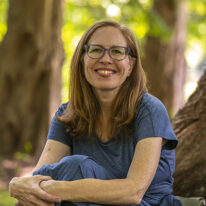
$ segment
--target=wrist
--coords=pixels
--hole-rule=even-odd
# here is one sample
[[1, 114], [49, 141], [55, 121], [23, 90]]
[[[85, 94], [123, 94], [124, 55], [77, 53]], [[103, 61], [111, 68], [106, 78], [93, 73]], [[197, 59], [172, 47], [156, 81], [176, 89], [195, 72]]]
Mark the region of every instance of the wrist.
[[41, 181], [39, 185], [41, 188], [41, 189], [50, 194], [56, 195], [57, 196], [62, 197], [61, 190], [59, 188], [59, 182], [61, 181], [49, 180], [45, 180]]
[[55, 181], [53, 180], [42, 180], [39, 184], [40, 187], [45, 191], [49, 193], [51, 192], [55, 184]]
[[61, 198], [62, 202], [63, 200], [66, 201], [72, 201], [72, 191], [70, 189], [70, 182], [68, 181], [60, 181], [50, 180], [44, 181], [44, 180], [40, 182], [40, 187], [45, 191], [48, 193], [55, 195]]
[[54, 183], [54, 187], [56, 191], [56, 195], [60, 197], [61, 197], [62, 201], [64, 200], [65, 201], [72, 201], [72, 191], [70, 189], [70, 183], [72, 182], [68, 181], [55, 181]]

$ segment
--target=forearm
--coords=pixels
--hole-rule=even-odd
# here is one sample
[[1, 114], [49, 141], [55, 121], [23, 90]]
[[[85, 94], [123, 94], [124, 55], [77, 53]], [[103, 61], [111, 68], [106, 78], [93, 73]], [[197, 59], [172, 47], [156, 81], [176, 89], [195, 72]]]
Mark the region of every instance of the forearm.
[[139, 204], [141, 201], [142, 191], [137, 189], [135, 184], [134, 184], [133, 180], [127, 178], [127, 179], [104, 180], [94, 179], [86, 179], [71, 181], [53, 181], [49, 184], [46, 182], [41, 184], [41, 187], [46, 191], [52, 194], [59, 196], [63, 200], [74, 202], [90, 202], [104, 204]]

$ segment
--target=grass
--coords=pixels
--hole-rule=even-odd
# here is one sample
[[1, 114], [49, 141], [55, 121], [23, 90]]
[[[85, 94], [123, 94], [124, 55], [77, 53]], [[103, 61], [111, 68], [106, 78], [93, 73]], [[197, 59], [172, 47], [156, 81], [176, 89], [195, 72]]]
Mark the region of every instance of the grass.
[[17, 200], [9, 196], [9, 192], [6, 190], [0, 190], [0, 206], [14, 206], [14, 205], [17, 201]]

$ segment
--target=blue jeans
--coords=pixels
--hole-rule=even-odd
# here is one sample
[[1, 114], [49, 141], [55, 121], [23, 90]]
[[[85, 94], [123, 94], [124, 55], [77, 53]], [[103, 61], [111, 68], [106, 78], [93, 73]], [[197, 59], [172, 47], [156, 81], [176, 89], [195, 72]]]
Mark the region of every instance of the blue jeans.
[[[105, 180], [114, 179], [113, 175], [111, 174], [104, 168], [95, 162], [94, 160], [87, 156], [81, 155], [74, 155], [70, 156], [67, 156], [63, 158], [60, 162], [48, 165], [49, 164], [46, 164], [41, 168], [33, 173], [33, 175], [41, 175], [50, 176], [55, 180], [69, 181], [87, 178], [92, 178], [101, 179]], [[167, 195], [161, 200], [160, 204], [156, 204], [156, 206], [182, 206], [179, 200], [178, 200], [172, 195]], [[98, 204], [90, 203], [78, 202], [74, 202], [70, 203], [66, 201], [61, 202], [63, 203], [56, 203], [55, 206], [68, 206], [74, 204], [72, 205], [81, 206], [101, 206]], [[155, 204], [149, 203], [148, 202], [146, 198], [144, 200], [144, 198], [139, 206], [155, 206]]]

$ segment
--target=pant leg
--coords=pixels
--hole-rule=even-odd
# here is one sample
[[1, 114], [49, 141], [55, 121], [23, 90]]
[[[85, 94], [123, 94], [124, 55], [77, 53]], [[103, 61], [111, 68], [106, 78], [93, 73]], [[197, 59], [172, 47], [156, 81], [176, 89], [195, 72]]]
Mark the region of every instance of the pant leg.
[[[68, 156], [63, 158], [60, 162], [53, 164], [46, 164], [41, 168], [33, 173], [33, 175], [37, 175], [38, 174], [52, 177], [52, 179], [57, 180], [69, 181], [87, 178], [108, 179], [113, 179], [112, 175], [104, 168], [95, 162], [94, 160], [87, 156], [81, 155], [71, 155], [73, 156]], [[98, 206], [97, 204], [89, 203], [73, 203], [75, 202], [71, 203], [78, 206]], [[57, 203], [54, 205], [59, 206], [66, 206], [70, 204], [72, 204], [68, 202], [64, 201], [61, 204]]]

